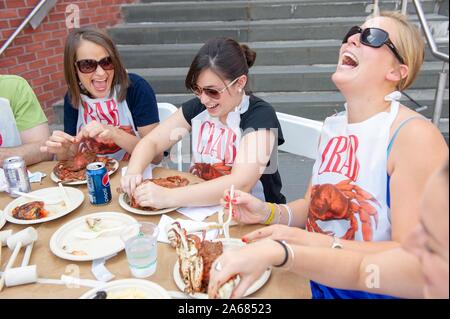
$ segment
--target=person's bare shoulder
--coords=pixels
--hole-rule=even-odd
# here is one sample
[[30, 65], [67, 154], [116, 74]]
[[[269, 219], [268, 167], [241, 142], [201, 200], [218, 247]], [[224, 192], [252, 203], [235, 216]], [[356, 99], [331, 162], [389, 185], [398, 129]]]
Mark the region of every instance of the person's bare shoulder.
[[405, 157], [410, 159], [419, 158], [427, 158], [430, 162], [430, 164], [445, 159], [448, 155], [448, 148], [440, 131], [431, 121], [418, 113], [404, 106], [399, 109], [399, 113], [391, 128], [391, 138], [404, 120], [413, 117], [418, 117], [411, 120], [401, 128], [393, 144], [392, 151], [390, 157], [390, 161], [400, 159]]

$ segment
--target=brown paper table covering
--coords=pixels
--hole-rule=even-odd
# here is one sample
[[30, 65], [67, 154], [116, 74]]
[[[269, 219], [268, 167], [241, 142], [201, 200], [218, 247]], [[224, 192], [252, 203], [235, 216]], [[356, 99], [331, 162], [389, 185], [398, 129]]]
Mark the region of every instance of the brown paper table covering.
[[[119, 195], [116, 190], [120, 183], [120, 175], [121, 167], [111, 177], [112, 202], [103, 206], [95, 206], [89, 203], [86, 185], [73, 186], [83, 191], [85, 198], [81, 206], [69, 214], [53, 221], [32, 225], [38, 232], [39, 238], [34, 246], [29, 265], [37, 265], [38, 276], [44, 278], [60, 279], [61, 275], [75, 276], [84, 279], [95, 279], [91, 271], [92, 262], [75, 262], [62, 259], [56, 256], [50, 251], [49, 244], [50, 239], [54, 232], [66, 223], [75, 218], [92, 213], [108, 211], [117, 212], [128, 214], [139, 221], [149, 221], [158, 224], [160, 219], [161, 215], [149, 216], [136, 215], [125, 210], [119, 205], [118, 200]], [[279, 269], [273, 269], [271, 276], [266, 284], [259, 290], [249, 297], [255, 298], [310, 298], [309, 282], [298, 275]], [[90, 289], [89, 287], [69, 288], [64, 285], [30, 284], [14, 287], [5, 287], [0, 294], [0, 299], [5, 298], [77, 298]], [[166, 289], [179, 291], [173, 279], [172, 273], [176, 258], [176, 251], [166, 244], [158, 243], [158, 260], [156, 273], [146, 279], [157, 283]], [[132, 278], [126, 260], [125, 251], [121, 251], [114, 257], [106, 261], [105, 265], [115, 276], [114, 280]], [[41, 184], [32, 183], [32, 190], [57, 186], [48, 176], [57, 162], [44, 162], [28, 167], [32, 172], [41, 171], [47, 174]], [[157, 168], [153, 172], [154, 177], [165, 177], [173, 175], [182, 175], [194, 181], [196, 177], [186, 173]], [[255, 225], [230, 227], [231, 237], [239, 237], [261, 226]], [[3, 247], [0, 268], [2, 272], [12, 252], [6, 247]], [[0, 193], [0, 208], [4, 209], [9, 202], [14, 199], [6, 193]], [[1, 230], [13, 230], [14, 233], [29, 226], [7, 223]], [[22, 260], [24, 249], [22, 249], [13, 267], [19, 267]], [[167, 214], [173, 218], [188, 218], [175, 211]], [[212, 216], [207, 220], [216, 221], [218, 217]]]

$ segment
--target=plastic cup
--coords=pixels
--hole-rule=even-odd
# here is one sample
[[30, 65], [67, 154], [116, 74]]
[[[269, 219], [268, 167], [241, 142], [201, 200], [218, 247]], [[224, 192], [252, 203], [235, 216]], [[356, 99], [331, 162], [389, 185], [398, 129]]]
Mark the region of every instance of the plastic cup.
[[157, 267], [157, 241], [159, 230], [156, 224], [148, 222], [139, 222], [140, 228], [139, 233], [134, 236], [126, 238], [122, 237], [124, 240], [127, 259], [130, 270], [133, 276], [137, 278], [145, 278], [154, 274]]

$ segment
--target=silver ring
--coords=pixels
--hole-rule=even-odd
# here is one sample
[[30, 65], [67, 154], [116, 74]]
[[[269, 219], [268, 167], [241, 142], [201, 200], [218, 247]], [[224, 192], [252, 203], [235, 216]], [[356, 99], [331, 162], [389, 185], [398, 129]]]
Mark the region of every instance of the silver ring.
[[220, 271], [222, 270], [222, 266], [218, 260], [215, 265], [214, 269], [219, 272]]

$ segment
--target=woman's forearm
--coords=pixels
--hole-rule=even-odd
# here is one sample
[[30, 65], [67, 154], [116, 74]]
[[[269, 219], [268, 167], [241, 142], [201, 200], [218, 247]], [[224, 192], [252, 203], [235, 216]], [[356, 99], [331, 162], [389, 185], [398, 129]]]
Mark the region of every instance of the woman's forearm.
[[127, 174], [142, 174], [145, 168], [150, 164], [157, 154], [160, 154], [157, 149], [157, 145], [152, 140], [147, 138], [143, 138], [135, 146], [128, 165]]
[[171, 194], [170, 195], [173, 200], [173, 206], [202, 206], [217, 205], [222, 197], [225, 189], [229, 189], [233, 184], [236, 190], [237, 189], [249, 192], [253, 186], [243, 182], [243, 178], [232, 174], [224, 176], [215, 179], [192, 185], [180, 188], [170, 189]]
[[393, 249], [377, 254], [366, 254], [359, 252], [339, 249], [323, 248], [316, 248], [292, 245], [295, 257], [293, 262], [290, 266], [290, 270], [309, 279], [334, 288], [366, 291], [370, 293], [385, 294], [408, 298], [422, 298], [423, 280], [420, 269], [420, 265], [415, 257], [400, 249]]
[[116, 144], [130, 154], [133, 152], [136, 146], [140, 140], [140, 138], [134, 135], [130, 134], [123, 130], [117, 127], [114, 127], [113, 130], [114, 130], [113, 139], [114, 143]]
[[[340, 240], [344, 250], [351, 250], [356, 252], [369, 253], [375, 253], [388, 250], [389, 249], [397, 248], [401, 245], [397, 242], [393, 241], [376, 241], [368, 242], [364, 241], [348, 240]], [[296, 242], [298, 244], [310, 247], [317, 247], [330, 248], [333, 243], [333, 236], [317, 233], [310, 232], [303, 230], [299, 230], [299, 235]]]

